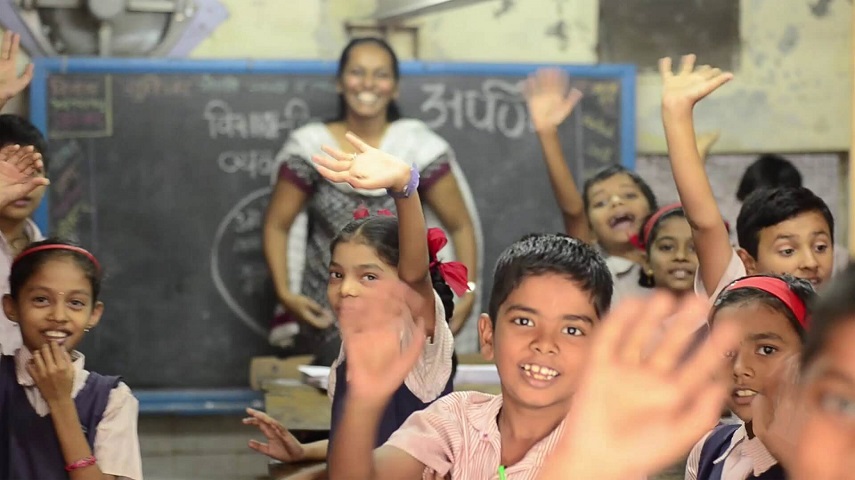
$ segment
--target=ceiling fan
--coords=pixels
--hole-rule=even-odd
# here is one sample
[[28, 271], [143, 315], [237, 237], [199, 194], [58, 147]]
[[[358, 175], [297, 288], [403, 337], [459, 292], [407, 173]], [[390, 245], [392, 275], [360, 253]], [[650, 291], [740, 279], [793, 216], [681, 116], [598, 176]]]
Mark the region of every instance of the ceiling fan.
[[34, 34], [33, 38], [45, 55], [132, 56], [158, 56], [166, 54], [180, 37], [187, 24], [197, 11], [197, 2], [193, 0], [14, 0], [21, 19]]

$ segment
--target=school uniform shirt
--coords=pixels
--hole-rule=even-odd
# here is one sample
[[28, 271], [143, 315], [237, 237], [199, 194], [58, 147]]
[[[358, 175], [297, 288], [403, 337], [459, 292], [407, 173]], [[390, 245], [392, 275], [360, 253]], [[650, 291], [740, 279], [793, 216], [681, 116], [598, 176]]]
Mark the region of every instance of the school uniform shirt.
[[[713, 461], [714, 465], [724, 461], [721, 480], [745, 480], [751, 477], [758, 477], [776, 465], [777, 461], [757, 437], [749, 439], [744, 424], [733, 433], [730, 444], [725, 453]], [[697, 478], [700, 456], [705, 442], [712, 432], [711, 432], [695, 445], [691, 451], [686, 464], [685, 480], [709, 480]]]
[[731, 256], [729, 262], [712, 295], [708, 294], [703, 284], [701, 273], [701, 266], [699, 265], [694, 278], [694, 292], [699, 296], [703, 298], [707, 298], [714, 301], [725, 287], [734, 281], [746, 276], [747, 274], [745, 267], [741, 259], [736, 252], [736, 250], [731, 250]]
[[[447, 384], [452, 370], [452, 357], [454, 349], [454, 338], [447, 321], [443, 304], [438, 294], [434, 290], [435, 308], [435, 324], [433, 338], [426, 342], [423, 351], [416, 364], [405, 380], [404, 385], [422, 402], [431, 402], [439, 397]], [[343, 346], [338, 357], [331, 366], [328, 381], [327, 395], [332, 399], [335, 391], [336, 375], [336, 369], [345, 358]], [[409, 342], [405, 340], [404, 347]]]
[[[137, 430], [138, 412], [139, 408], [138, 401], [124, 382], [120, 382], [118, 386], [111, 391], [101, 422], [98, 424], [93, 454], [102, 473], [116, 476], [120, 480], [142, 480], [141, 456]], [[34, 355], [25, 347], [21, 347], [15, 354], [16, 375], [18, 383], [23, 386], [28, 400], [37, 414], [43, 417], [50, 413], [50, 409], [25, 367]], [[72, 391], [72, 398], [76, 397], [86, 383], [89, 372], [84, 369], [85, 358], [82, 353], [75, 351], [71, 353], [74, 372]]]
[[[424, 410], [414, 413], [390, 438], [385, 445], [402, 450], [426, 466], [422, 479], [432, 479], [434, 474], [462, 479], [499, 480], [498, 469], [501, 463], [501, 439], [497, 419], [503, 400], [501, 395], [496, 396], [477, 392], [455, 392], [441, 398]], [[547, 456], [555, 447], [564, 429], [564, 421], [556, 429], [532, 447], [518, 463], [505, 467], [506, 479], [511, 480], [534, 480]]]
[[601, 251], [603, 255], [612, 277], [614, 287], [611, 305], [612, 308], [618, 305], [620, 301], [627, 298], [644, 297], [650, 295], [654, 289], [641, 286], [639, 282], [642, 269], [641, 265], [628, 259], [617, 256], [607, 255]]
[[[0, 353], [10, 356], [14, 355], [15, 351], [21, 347], [22, 341], [20, 330], [18, 324], [10, 320], [6, 317], [5, 312], [0, 309]], [[12, 249], [4, 235], [0, 231], [0, 296], [10, 292], [9, 279], [10, 269], [15, 256]], [[26, 219], [25, 222], [24, 232], [30, 243], [44, 239], [43, 235], [36, 224], [31, 219]]]

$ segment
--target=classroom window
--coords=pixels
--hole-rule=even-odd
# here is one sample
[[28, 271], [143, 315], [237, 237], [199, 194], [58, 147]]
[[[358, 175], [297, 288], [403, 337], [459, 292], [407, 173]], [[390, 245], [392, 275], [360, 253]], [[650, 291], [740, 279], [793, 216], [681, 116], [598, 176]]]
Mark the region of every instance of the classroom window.
[[737, 62], [739, 50], [739, 0], [600, 0], [598, 51], [602, 63], [634, 63], [643, 71], [656, 70], [658, 58], [667, 55], [674, 57], [689, 53], [697, 53], [700, 63], [713, 65], [728, 70], [733, 70]]

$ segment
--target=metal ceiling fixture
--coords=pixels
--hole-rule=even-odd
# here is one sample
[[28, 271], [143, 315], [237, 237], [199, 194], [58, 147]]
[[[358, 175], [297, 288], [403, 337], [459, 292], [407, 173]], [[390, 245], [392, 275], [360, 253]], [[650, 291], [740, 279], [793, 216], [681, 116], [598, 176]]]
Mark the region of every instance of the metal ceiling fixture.
[[430, 13], [434, 13], [440, 11], [486, 1], [484, 0], [378, 0], [376, 11], [370, 18], [380, 22], [398, 21], [408, 17]]
[[33, 34], [34, 40], [46, 55], [131, 56], [164, 56], [180, 38], [187, 24], [196, 12], [196, 2], [192, 0], [14, 0], [22, 20]]

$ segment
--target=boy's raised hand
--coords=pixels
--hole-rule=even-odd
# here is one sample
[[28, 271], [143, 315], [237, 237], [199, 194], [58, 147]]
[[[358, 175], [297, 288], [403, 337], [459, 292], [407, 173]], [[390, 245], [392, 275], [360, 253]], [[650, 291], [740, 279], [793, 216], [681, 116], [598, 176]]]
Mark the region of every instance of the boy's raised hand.
[[404, 381], [420, 357], [426, 340], [422, 319], [413, 320], [410, 312], [417, 311], [418, 295], [397, 279], [391, 280], [373, 280], [371, 289], [365, 289], [360, 296], [341, 299], [338, 315], [347, 368], [348, 399], [382, 409]]
[[563, 70], [556, 68], [543, 68], [528, 77], [524, 85], [523, 91], [533, 126], [539, 132], [557, 128], [571, 113], [575, 106], [581, 99], [583, 95], [581, 91], [575, 88], [570, 88], [568, 74]]
[[288, 463], [293, 463], [305, 460], [305, 450], [303, 446], [283, 425], [266, 414], [251, 408], [247, 408], [246, 412], [249, 416], [243, 419], [243, 424], [257, 426], [267, 439], [268, 443], [264, 443], [254, 440], [249, 440], [249, 447], [276, 460]]
[[0, 149], [0, 208], [11, 202], [24, 197], [40, 186], [49, 185], [48, 179], [35, 174], [43, 168], [42, 156], [31, 146], [23, 147], [16, 145], [6, 145]]
[[20, 36], [7, 30], [3, 36], [2, 43], [0, 43], [0, 108], [2, 108], [8, 100], [20, 93], [31, 81], [33, 74], [33, 64], [28, 64], [20, 77], [17, 73], [17, 57], [19, 52]]
[[705, 65], [695, 68], [696, 55], [692, 54], [683, 56], [677, 74], [672, 72], [672, 62], [670, 57], [666, 57], [659, 60], [659, 68], [663, 84], [662, 102], [663, 108], [672, 109], [690, 109], [699, 101], [733, 78], [732, 73], [723, 72], [719, 69]]
[[71, 399], [74, 375], [73, 364], [69, 352], [56, 342], [48, 342], [33, 352], [33, 360], [26, 367], [45, 401], [49, 404], [59, 401]]
[[668, 295], [658, 294], [646, 303], [640, 300], [626, 300], [601, 324], [567, 418], [564, 436], [543, 470], [539, 480], [574, 478], [620, 479], [650, 475], [678, 460], [716, 423], [727, 395], [731, 379], [723, 373], [728, 361], [725, 353], [736, 346], [738, 338], [735, 326], [726, 324], [714, 330], [709, 338], [686, 359], [686, 354], [697, 341], [697, 319], [704, 316], [708, 308], [707, 302], [694, 298], [684, 301], [674, 314], [675, 300]]
[[364, 189], [379, 189], [383, 188], [400, 191], [409, 183], [411, 176], [411, 166], [398, 158], [370, 146], [353, 133], [348, 132], [345, 137], [354, 147], [358, 153], [350, 154], [329, 146], [321, 147], [332, 159], [315, 154], [311, 159], [317, 164], [319, 173], [328, 180], [335, 183], [347, 183], [355, 188]]

